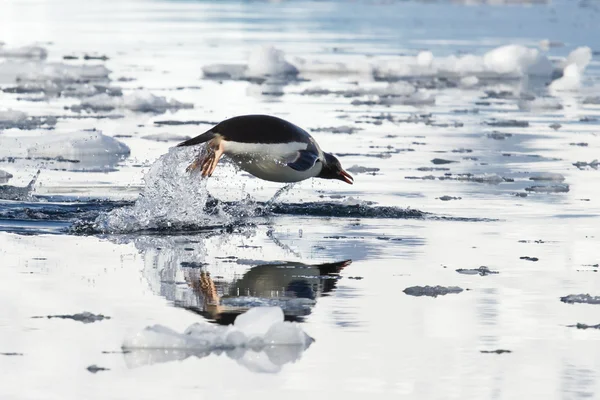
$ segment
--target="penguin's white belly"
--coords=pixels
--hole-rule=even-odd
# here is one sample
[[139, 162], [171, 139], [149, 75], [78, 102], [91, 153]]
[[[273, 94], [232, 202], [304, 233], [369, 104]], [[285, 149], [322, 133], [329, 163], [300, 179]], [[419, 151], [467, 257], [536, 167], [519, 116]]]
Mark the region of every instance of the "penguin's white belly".
[[225, 154], [243, 170], [258, 178], [275, 182], [298, 182], [318, 175], [322, 168], [322, 163], [318, 160], [314, 166], [304, 171], [298, 171], [286, 165], [294, 161], [297, 156], [299, 150], [303, 150], [307, 148], [307, 144], [299, 142], [272, 144], [247, 143], [232, 142], [228, 141], [224, 143]]

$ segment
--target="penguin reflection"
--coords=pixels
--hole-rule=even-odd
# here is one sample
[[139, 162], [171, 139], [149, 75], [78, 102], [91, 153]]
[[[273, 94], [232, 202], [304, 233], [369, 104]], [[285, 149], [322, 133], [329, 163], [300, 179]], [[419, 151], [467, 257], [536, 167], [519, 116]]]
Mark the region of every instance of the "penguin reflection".
[[[201, 306], [184, 307], [200, 314], [221, 324], [231, 324], [236, 316], [247, 310], [250, 306], [236, 305], [235, 298], [250, 298], [258, 300], [277, 300], [288, 301], [294, 299], [306, 299], [310, 309], [318, 297], [325, 296], [330, 292], [335, 289], [338, 275], [342, 269], [351, 264], [351, 259], [339, 262], [313, 265], [296, 262], [289, 262], [273, 263], [258, 265], [252, 268], [239, 279], [229, 282], [214, 280], [208, 271], [197, 269], [186, 269], [185, 274], [185, 280], [199, 298]], [[295, 308], [290, 310], [284, 309], [286, 320], [297, 320], [311, 312]]]

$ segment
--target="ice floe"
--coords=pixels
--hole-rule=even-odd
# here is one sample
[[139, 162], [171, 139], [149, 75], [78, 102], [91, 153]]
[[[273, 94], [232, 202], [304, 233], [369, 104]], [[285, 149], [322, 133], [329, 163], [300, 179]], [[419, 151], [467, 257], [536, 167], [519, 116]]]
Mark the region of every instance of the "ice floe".
[[76, 111], [84, 110], [99, 111], [111, 111], [117, 109], [123, 109], [140, 112], [164, 113], [168, 110], [186, 109], [193, 108], [193, 104], [180, 102], [173, 99], [168, 99], [162, 96], [157, 96], [147, 91], [138, 91], [122, 96], [112, 96], [106, 93], [100, 94], [90, 97], [82, 99], [80, 104], [71, 108]]
[[297, 361], [314, 340], [306, 334], [298, 323], [284, 321], [283, 311], [278, 307], [259, 307], [251, 309], [237, 317], [233, 325], [226, 326], [214, 325], [205, 322], [192, 324], [182, 334], [162, 325], [150, 326], [138, 333], [125, 339], [122, 345], [123, 350], [128, 352], [126, 359], [129, 367], [137, 367], [158, 362], [184, 359], [190, 356], [206, 356], [214, 352], [225, 351], [228, 356], [252, 371], [272, 373], [279, 372], [284, 364]]
[[294, 78], [298, 73], [298, 69], [286, 60], [284, 53], [280, 50], [272, 46], [263, 46], [257, 48], [250, 53], [247, 64], [215, 64], [204, 66], [202, 69], [204, 77], [215, 79], [265, 79], [270, 77], [281, 78]]
[[4, 171], [5, 170], [0, 170], [0, 183], [5, 183], [9, 181], [13, 176], [13, 175], [8, 172]]
[[48, 53], [46, 49], [42, 47], [33, 45], [14, 48], [5, 47], [0, 44], [0, 58], [14, 58], [37, 59], [43, 59], [47, 58]]
[[45, 126], [49, 128], [53, 127], [56, 123], [56, 117], [30, 117], [27, 113], [16, 110], [8, 109], [6, 110], [0, 110], [0, 130], [13, 128], [20, 129], [33, 129]]
[[39, 160], [52, 160], [71, 164], [68, 169], [77, 170], [105, 170], [111, 168], [131, 153], [128, 146], [114, 138], [103, 134], [99, 131], [77, 131], [68, 133], [45, 133], [41, 135], [29, 136], [0, 135], [0, 157], [6, 157]]

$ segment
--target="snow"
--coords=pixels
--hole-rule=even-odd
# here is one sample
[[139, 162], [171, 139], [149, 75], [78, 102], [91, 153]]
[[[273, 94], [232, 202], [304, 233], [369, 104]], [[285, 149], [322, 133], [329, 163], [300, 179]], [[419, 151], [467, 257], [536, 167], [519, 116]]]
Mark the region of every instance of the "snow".
[[125, 109], [133, 111], [162, 113], [168, 110], [186, 109], [193, 108], [193, 104], [189, 103], [184, 103], [171, 99], [167, 99], [162, 96], [157, 96], [147, 91], [143, 90], [122, 96], [112, 96], [105, 93], [96, 95], [88, 98], [82, 99], [80, 105], [73, 107], [75, 111], [83, 109], [97, 111], [109, 111], [117, 109]]
[[16, 58], [39, 59], [45, 59], [48, 53], [46, 49], [42, 47], [33, 45], [15, 48], [7, 48], [1, 45], [0, 46], [0, 58]]

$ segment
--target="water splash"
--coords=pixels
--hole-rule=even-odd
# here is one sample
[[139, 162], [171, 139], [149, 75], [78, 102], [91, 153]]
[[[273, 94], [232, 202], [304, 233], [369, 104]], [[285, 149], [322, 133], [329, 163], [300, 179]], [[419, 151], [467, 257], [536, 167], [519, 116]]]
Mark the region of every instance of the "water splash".
[[93, 225], [98, 231], [108, 233], [140, 231], [145, 230], [170, 230], [199, 228], [200, 229], [217, 225], [225, 225], [230, 222], [230, 216], [213, 207], [208, 215], [204, 210], [209, 197], [206, 187], [206, 180], [201, 178], [199, 174], [186, 172], [186, 168], [194, 156], [194, 149], [171, 148], [169, 152], [160, 157], [151, 167], [144, 177], [145, 187], [137, 200], [133, 205], [116, 209], [98, 216]]

